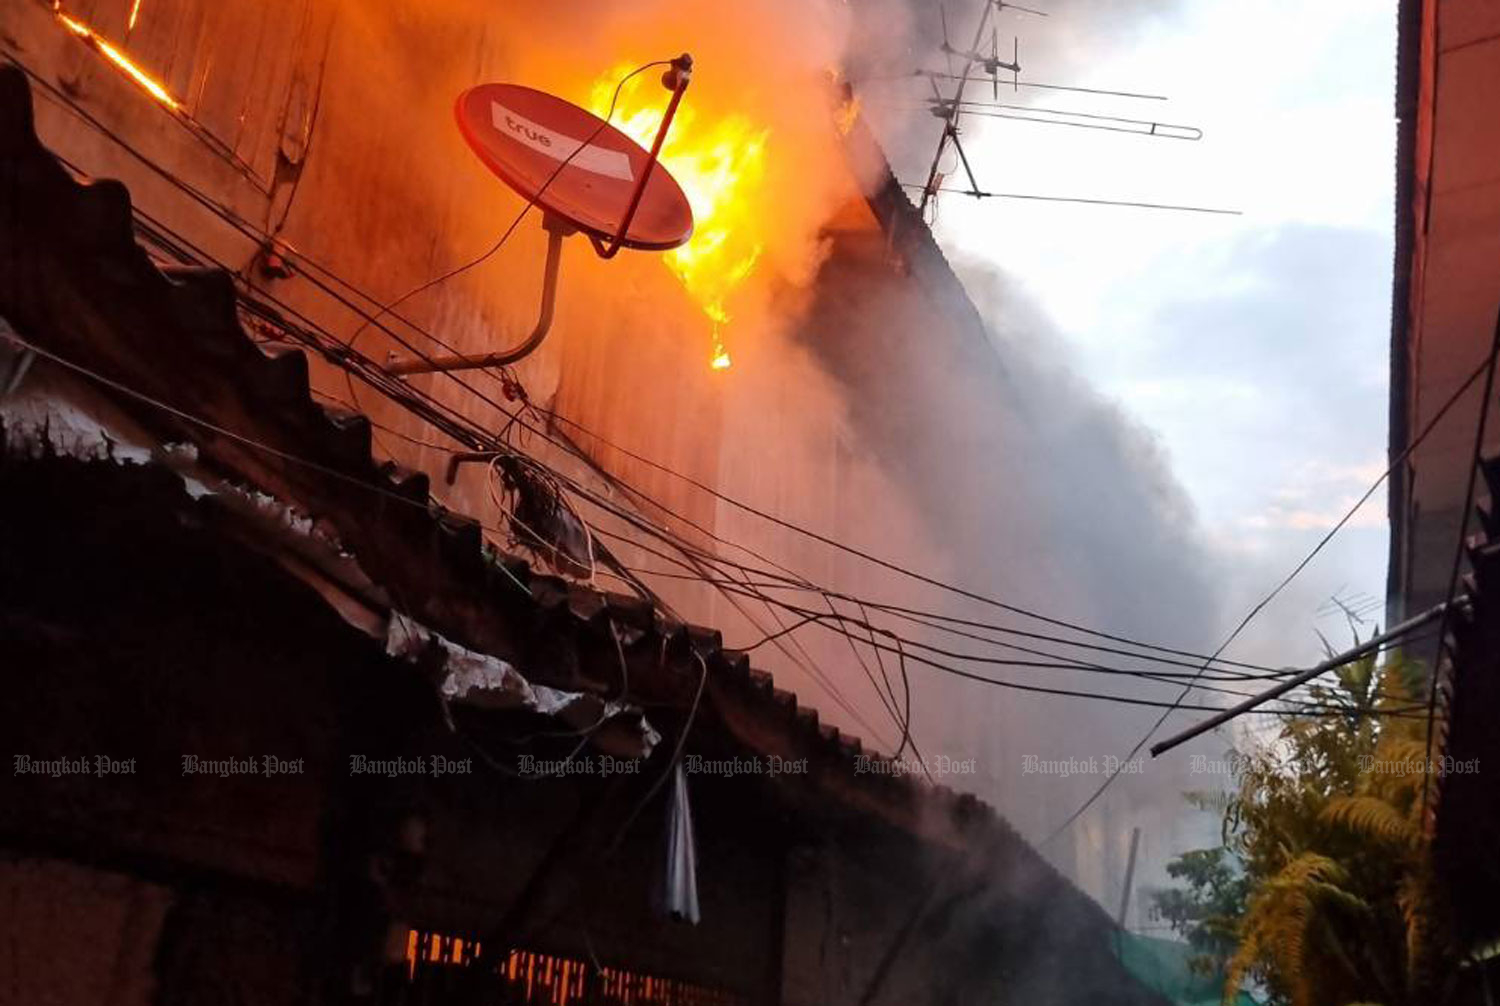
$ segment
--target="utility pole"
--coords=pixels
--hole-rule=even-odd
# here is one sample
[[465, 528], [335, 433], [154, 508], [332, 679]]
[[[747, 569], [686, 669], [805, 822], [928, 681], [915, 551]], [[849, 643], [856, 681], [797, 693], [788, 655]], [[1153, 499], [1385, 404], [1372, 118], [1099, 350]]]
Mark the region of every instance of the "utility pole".
[[1131, 840], [1121, 904], [1117, 921], [1121, 930], [1125, 927], [1132, 894], [1134, 873], [1136, 867], [1138, 850], [1141, 833], [1139, 826], [1132, 830]]

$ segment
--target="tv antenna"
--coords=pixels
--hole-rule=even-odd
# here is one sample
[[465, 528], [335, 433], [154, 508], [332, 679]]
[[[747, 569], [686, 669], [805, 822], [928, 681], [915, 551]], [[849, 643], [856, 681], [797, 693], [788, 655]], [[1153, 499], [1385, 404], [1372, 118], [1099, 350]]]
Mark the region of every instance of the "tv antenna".
[[623, 248], [662, 251], [683, 245], [693, 233], [693, 212], [680, 186], [658, 161], [660, 150], [692, 75], [692, 58], [685, 53], [670, 62], [661, 83], [672, 94], [649, 152], [606, 120], [551, 94], [516, 84], [491, 83], [473, 87], [459, 96], [454, 109], [459, 130], [473, 151], [491, 171], [532, 205], [541, 207], [548, 239], [539, 315], [531, 335], [511, 349], [477, 355], [392, 360], [384, 370], [399, 375], [505, 366], [526, 357], [542, 343], [552, 323], [563, 238], [582, 231], [599, 257], [609, 260]]
[[[1195, 141], [1204, 135], [1197, 127], [1144, 119], [999, 102], [1000, 71], [1010, 71], [1013, 91], [1023, 87], [1137, 99], [1166, 100], [1162, 95], [1020, 80], [1019, 41], [1014, 39], [1011, 61], [999, 57], [998, 28], [992, 22], [992, 15], [1007, 8], [1044, 17], [1047, 13], [999, 0], [985, 0], [972, 45], [967, 49], [955, 47], [949, 39], [945, 5], [938, 6], [942, 35], [940, 49], [947, 61], [946, 72], [918, 69], [911, 76], [928, 80], [932, 94], [919, 100], [944, 125], [924, 184], [902, 186], [920, 191], [917, 208], [925, 214], [930, 203], [941, 193], [955, 193], [978, 199], [991, 198], [1015, 199], [1173, 211], [1239, 215], [1239, 211], [1133, 200], [986, 191], [980, 187], [961, 139], [960, 117], [966, 115], [1133, 134], [1147, 137]], [[967, 188], [950, 186], [941, 165], [951, 145], [967, 179]], [[989, 80], [993, 97], [989, 102], [965, 99], [968, 83]], [[956, 85], [950, 97], [938, 84], [952, 80]], [[964, 65], [956, 70], [953, 57], [963, 57]], [[987, 34], [990, 43], [987, 54], [981, 48]]]
[[[940, 3], [939, 8], [943, 39], [940, 49], [947, 56], [965, 56], [969, 61], [962, 76], [967, 77], [968, 71], [975, 63], [979, 64], [983, 71], [991, 80], [993, 97], [998, 101], [999, 71], [1006, 70], [1011, 71], [1013, 90], [1019, 85], [1018, 75], [1020, 71], [1018, 38], [1013, 36], [1013, 56], [1011, 62], [1000, 60], [998, 46], [998, 27], [991, 26], [991, 48], [989, 56], [977, 51], [982, 39], [983, 31], [991, 9], [991, 3], [987, 1], [984, 14], [973, 48], [969, 50], [956, 49], [950, 44], [946, 19], [945, 6]], [[993, 0], [994, 9], [1009, 7], [1044, 16], [1045, 13]]]
[[[1050, 83], [1031, 80], [1025, 81], [1013, 80], [1013, 87], [1019, 89], [1041, 89], [1125, 98], [1165, 101], [1168, 96], [1141, 92]], [[908, 80], [914, 77], [924, 77], [939, 81], [959, 79], [957, 74], [918, 68], [907, 73], [867, 76], [849, 81], [850, 85], [872, 82], [888, 82]], [[983, 77], [971, 77], [970, 80], [983, 80]]]
[[1198, 141], [1204, 133], [1197, 127], [1154, 120], [1139, 119], [1028, 105], [965, 101], [957, 104], [952, 100], [938, 95], [923, 100], [934, 117], [946, 120], [954, 115], [956, 109], [966, 114], [983, 117], [1009, 119], [1043, 125], [1069, 126], [1171, 139]]
[[[944, 125], [922, 193], [919, 208], [924, 212], [929, 202], [942, 187], [943, 175], [939, 170], [943, 157], [951, 143], [961, 162], [973, 192], [978, 193], [980, 189], [961, 142], [958, 120], [965, 90], [971, 78], [970, 73], [978, 63], [990, 78], [994, 92], [998, 96], [999, 74], [1001, 69], [1011, 70], [1013, 87], [1017, 84], [1020, 70], [1017, 39], [1013, 44], [1013, 60], [1007, 64], [998, 57], [998, 32], [989, 22], [999, 0], [985, 0], [972, 45], [966, 49], [954, 48], [949, 39], [945, 5], [940, 2], [938, 7], [943, 37], [940, 49], [948, 59], [951, 76], [952, 56], [964, 57], [964, 66], [954, 77], [958, 83], [951, 99], [942, 94], [934, 77], [928, 78], [937, 101], [948, 103], [942, 118]], [[987, 31], [991, 36], [991, 51], [989, 57], [979, 51]]]

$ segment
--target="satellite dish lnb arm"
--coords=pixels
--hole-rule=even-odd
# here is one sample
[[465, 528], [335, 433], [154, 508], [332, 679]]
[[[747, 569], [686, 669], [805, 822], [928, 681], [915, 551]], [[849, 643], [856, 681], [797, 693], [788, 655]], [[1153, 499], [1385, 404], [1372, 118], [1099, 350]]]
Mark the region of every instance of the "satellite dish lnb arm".
[[633, 220], [658, 159], [660, 149], [686, 89], [691, 80], [693, 60], [689, 54], [685, 53], [671, 61], [669, 69], [663, 74], [662, 81], [672, 94], [640, 178], [633, 192], [625, 213], [613, 238], [606, 242], [596, 235], [590, 235], [590, 240], [596, 252], [601, 258], [608, 259], [614, 257], [623, 246], [625, 237]]

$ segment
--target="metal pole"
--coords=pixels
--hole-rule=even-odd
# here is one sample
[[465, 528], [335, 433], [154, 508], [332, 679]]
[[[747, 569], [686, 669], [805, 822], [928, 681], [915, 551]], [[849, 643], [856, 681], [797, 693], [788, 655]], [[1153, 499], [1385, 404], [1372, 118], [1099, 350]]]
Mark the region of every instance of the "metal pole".
[[1377, 650], [1387, 642], [1440, 617], [1449, 606], [1445, 601], [1344, 653], [1330, 658], [1307, 670], [1299, 673], [1268, 690], [1212, 716], [1198, 724], [1152, 746], [1150, 752], [1154, 758], [1286, 693], [1335, 667], [1354, 661]]
[[574, 231], [570, 224], [549, 214], [544, 218], [543, 225], [549, 234], [543, 281], [542, 299], [538, 320], [531, 334], [520, 344], [510, 349], [481, 355], [407, 359], [392, 362], [384, 368], [388, 374], [403, 375], [505, 366], [524, 358], [538, 347], [549, 331], [553, 318], [563, 238]]
[[[956, 131], [959, 108], [968, 80], [968, 75], [975, 62], [975, 55], [980, 45], [991, 14], [991, 4], [986, 0], [974, 41], [966, 55], [966, 60], [961, 73], [957, 75], [958, 83], [954, 99], [954, 108], [938, 144], [919, 205], [919, 211], [924, 211], [935, 190], [937, 172], [950, 135], [948, 130]], [[951, 47], [945, 50], [951, 52]], [[945, 48], [947, 41], [945, 34]]]
[[1123, 930], [1125, 928], [1131, 897], [1141, 832], [1139, 827], [1133, 828], [1120, 910], [1118, 918], [1119, 927]]
[[589, 236], [596, 252], [601, 258], [609, 259], [615, 256], [623, 245], [626, 234], [642, 199], [648, 182], [658, 161], [659, 153], [684, 93], [690, 82], [693, 62], [689, 54], [685, 53], [672, 62], [672, 66], [664, 78], [664, 83], [670, 81], [672, 95], [655, 137], [640, 179], [636, 187], [615, 235], [607, 244], [594, 234]]

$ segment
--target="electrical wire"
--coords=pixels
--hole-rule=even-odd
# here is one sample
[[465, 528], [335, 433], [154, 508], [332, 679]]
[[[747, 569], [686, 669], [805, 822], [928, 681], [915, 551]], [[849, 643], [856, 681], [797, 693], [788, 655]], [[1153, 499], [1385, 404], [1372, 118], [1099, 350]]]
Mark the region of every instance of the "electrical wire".
[[[140, 401], [241, 443], [266, 451], [284, 460], [302, 464], [320, 472], [413, 506], [424, 505], [319, 463], [280, 449], [186, 412], [46, 350], [17, 335], [7, 333], [5, 338], [62, 366]], [[923, 657], [906, 654], [902, 648], [873, 643], [873, 647], [901, 655], [903, 660], [909, 659], [945, 672], [976, 681], [1021, 691], [1098, 700], [1138, 706], [1162, 707], [1165, 703], [1131, 697], [1028, 685], [991, 678]], [[814, 625], [829, 617], [817, 612], [789, 607], [791, 611], [814, 617]], [[1218, 711], [1216, 707], [1200, 707], [1175, 704], [1171, 707], [1200, 711]], [[888, 630], [866, 625], [873, 635], [896, 636]], [[1314, 713], [1298, 715], [1340, 715], [1340, 712]], [[529, 593], [529, 589], [512, 576], [512, 580]], [[1274, 710], [1263, 710], [1268, 714], [1281, 714]], [[610, 535], [601, 528], [598, 533]]]
[[[1055, 618], [970, 591], [909, 570], [796, 525], [723, 494], [701, 482], [608, 441], [571, 420], [549, 412], [554, 419], [571, 426], [655, 470], [659, 470], [745, 512], [906, 577], [1006, 611], [1085, 634], [1151, 650], [1195, 657], [1200, 655], [1130, 639]], [[58, 91], [18, 59], [9, 59], [84, 120], [164, 178], [252, 239], [263, 238], [252, 226], [187, 183], [156, 164], [92, 116], [68, 96]], [[379, 323], [363, 309], [310, 275], [309, 280], [344, 306], [360, 314], [421, 359], [431, 359], [387, 326]], [[378, 307], [378, 303], [325, 267], [299, 252], [294, 252], [299, 261]], [[479, 399], [515, 421], [517, 415], [451, 372], [444, 374]], [[450, 351], [457, 351], [438, 337], [396, 313], [390, 311], [391, 317]], [[411, 403], [379, 385], [379, 380], [367, 372], [360, 376], [409, 408]], [[572, 445], [560, 444], [553, 437], [522, 420], [521, 426], [566, 450]], [[482, 434], [475, 438], [460, 438], [460, 442], [475, 446], [474, 439], [483, 444], [489, 438]], [[428, 407], [446, 408], [428, 395]], [[377, 371], [381, 369], [366, 358], [365, 363]], [[406, 392], [413, 390], [401, 382]]]
[[[868, 727], [866, 723], [865, 726], [868, 730]], [[878, 648], [876, 652], [880, 652]], [[872, 729], [870, 733], [874, 733]], [[909, 729], [909, 727], [906, 728]]]
[[[1083, 669], [1086, 665], [1081, 666], [1076, 664], [1061, 664], [1047, 665], [1034, 662], [1001, 661], [990, 658], [977, 657], [972, 655], [962, 654], [954, 654], [961, 659], [972, 659], [1012, 665], [1028, 664], [1040, 666], [1054, 666], [1063, 667], [1067, 669]], [[815, 613], [808, 612], [803, 609], [794, 609], [792, 610], [801, 612], [801, 621], [793, 629], [808, 622], [816, 620], [822, 617]], [[781, 632], [767, 634], [761, 642], [773, 641], [783, 635], [789, 634], [791, 629], [785, 629]], [[1241, 697], [1245, 697], [1246, 693], [1225, 689], [1212, 689], [1208, 686], [1201, 686], [1206, 690], [1216, 690]], [[1145, 672], [1137, 671], [1125, 671], [1119, 673], [1128, 673], [1141, 677], [1160, 680], [1155, 676]], [[639, 518], [633, 515], [627, 514], [621, 514], [624, 518], [637, 524], [637, 526], [641, 526]], [[695, 579], [701, 579], [702, 575], [701, 570], [694, 568], [688, 578]], [[636, 547], [641, 547], [640, 543], [628, 538], [622, 536], [622, 540], [638, 545]], [[926, 646], [927, 644], [916, 643], [919, 646]], [[938, 651], [942, 653], [951, 653], [951, 651]], [[763, 596], [757, 599], [766, 600]], [[663, 553], [656, 552], [657, 556]], [[877, 655], [881, 652], [877, 649]], [[877, 692], [879, 695], [879, 690], [877, 685]], [[662, 556], [666, 559], [671, 557]], [[646, 570], [648, 573], [653, 571]], [[681, 547], [679, 542], [678, 547]], [[642, 570], [635, 570], [639, 572]]]
[[[1385, 481], [1403, 464], [1482, 373], [1493, 373], [1494, 353], [1489, 360], [1481, 363], [1447, 399], [1420, 432], [1318, 542], [1272, 590], [1251, 609], [1209, 659], [1219, 657], [1250, 623], [1322, 550]], [[1040, 843], [1045, 847], [1062, 834], [1105, 793], [1119, 776], [1123, 765], [1130, 763], [1149, 742], [1172, 712], [1182, 707], [1175, 703], [1163, 711], [1150, 728], [1132, 748], [1116, 769], [1055, 829]], [[1193, 690], [1194, 682], [1190, 681], [1179, 694], [1179, 702]], [[1500, 327], [1497, 327], [1497, 340], [1500, 340]]]
[[[938, 670], [995, 685], [1023, 690], [1045, 691], [1052, 694], [1126, 701], [1126, 697], [1100, 693], [1042, 689], [1038, 687], [986, 677], [945, 664], [919, 657], [913, 658]], [[905, 644], [951, 660], [961, 660], [988, 666], [1035, 666], [1022, 662], [958, 653], [902, 637]], [[789, 606], [788, 610], [798, 614], [811, 624], [826, 628], [829, 616], [815, 611]], [[1197, 690], [1227, 693], [1241, 697], [1249, 697], [1251, 693], [1200, 685]], [[873, 632], [894, 640], [898, 635], [884, 628], [875, 628]], [[879, 648], [894, 653], [896, 647], [874, 644]], [[1153, 679], [1149, 673], [1135, 672], [1135, 676]], [[1301, 708], [1280, 712], [1301, 713]], [[843, 615], [841, 621], [857, 621]], [[1216, 707], [1199, 707], [1216, 711]], [[1166, 703], [1149, 703], [1160, 706]], [[1078, 670], [1087, 668], [1067, 668]]]
[[[790, 589], [810, 589], [822, 595], [827, 603], [836, 598], [853, 603], [865, 604], [878, 610], [888, 610], [900, 613], [898, 617], [959, 636], [1035, 655], [1059, 658], [1057, 654], [1018, 645], [932, 623], [905, 613], [911, 610], [880, 604], [838, 592], [797, 585]], [[735, 564], [696, 549], [672, 535], [664, 529], [635, 515], [624, 512], [610, 501], [599, 497], [573, 481], [563, 476], [562, 480], [571, 490], [579, 493], [590, 502], [645, 531], [672, 543], [676, 547], [691, 550], [701, 559], [725, 565]], [[1137, 659], [1169, 663], [1180, 666], [1197, 666], [1170, 658], [1160, 658], [1118, 650], [1112, 651]], [[1210, 680], [1260, 680], [1263, 675], [1241, 675], [1236, 673], [1210, 677]], [[1106, 670], [1111, 669], [1066, 658], [1066, 663], [1061, 666]], [[1280, 678], [1294, 672], [1289, 671], [1268, 672], [1264, 677]], [[701, 572], [694, 571], [682, 578], [701, 579]], [[1034, 638], [1037, 634], [1021, 633]], [[712, 585], [722, 585], [724, 580]]]
[[[908, 655], [908, 658], [937, 670], [979, 682], [1020, 691], [1119, 702], [1130, 705], [1142, 705], [1160, 708], [1168, 707], [1169, 703], [1103, 693], [1051, 688], [992, 678], [925, 657]], [[808, 624], [816, 625], [835, 632], [841, 630], [827, 626], [830, 615], [782, 602], [774, 602], [789, 612], [799, 616]], [[664, 553], [652, 550], [640, 543], [601, 528], [599, 534], [629, 542], [668, 561], [676, 561]], [[907, 645], [924, 646], [882, 628], [874, 627], [874, 633], [898, 640]], [[1302, 710], [1264, 710], [1278, 715], [1302, 714]], [[877, 647], [887, 652], [898, 653], [898, 647], [876, 643]], [[1219, 707], [1206, 706], [1192, 707], [1199, 711], [1220, 711]], [[966, 658], [960, 655], [958, 659], [977, 659], [983, 662], [994, 662], [992, 658]], [[1333, 714], [1328, 710], [1309, 710], [1309, 712]], [[939, 655], [944, 655], [944, 651], [938, 650]], [[936, 648], [926, 647], [930, 652]]]
[[[960, 588], [952, 588], [950, 585], [944, 584], [930, 578], [924, 578], [916, 574], [911, 574], [904, 570], [897, 569], [889, 564], [872, 556], [848, 548], [830, 540], [817, 535], [815, 533], [807, 532], [788, 523], [780, 521], [776, 518], [774, 518], [767, 514], [761, 513], [753, 508], [749, 508], [741, 506], [742, 508], [751, 510], [761, 516], [785, 526], [790, 527], [803, 533], [810, 534], [815, 538], [819, 538], [827, 544], [849, 551], [864, 558], [868, 561], [872, 561], [880, 565], [885, 565], [889, 568], [895, 569], [895, 571], [910, 575], [915, 575], [919, 579], [924, 579], [934, 584], [967, 596], [972, 596], [987, 603], [992, 603], [998, 606], [1024, 614], [1030, 617], [1039, 618], [1045, 621], [1065, 626], [1074, 630], [1084, 632], [1088, 634], [1109, 638], [1116, 639], [1128, 645], [1139, 646], [1163, 652], [1185, 652], [1183, 651], [1173, 651], [1168, 648], [1159, 647], [1152, 644], [1144, 644], [1127, 638], [1110, 636], [1104, 633], [1100, 633], [1095, 630], [1090, 630], [1080, 626], [1076, 626], [1069, 623], [1039, 615], [1039, 614], [1014, 607], [1005, 605], [1000, 602], [996, 602], [992, 599], [980, 597], [964, 591]], [[332, 296], [344, 303], [352, 309], [362, 313], [360, 308], [340, 296], [331, 290], [327, 290], [326, 286], [322, 288]], [[504, 407], [495, 402], [480, 393], [480, 398], [493, 404], [496, 408], [504, 414], [510, 414]], [[209, 200], [205, 205], [213, 211], [219, 213], [219, 215], [224, 216], [225, 212], [222, 207], [218, 207]], [[340, 279], [333, 273], [325, 271], [329, 276], [342, 285], [347, 286], [349, 285]], [[553, 439], [544, 432], [536, 431], [533, 427], [532, 432], [536, 432], [540, 435], [550, 440]], [[442, 342], [430, 333], [422, 333], [442, 345]], [[712, 490], [698, 483], [699, 487], [705, 489], [717, 496], [721, 495]], [[403, 401], [398, 398], [398, 404], [405, 404], [410, 408], [410, 399]], [[666, 469], [662, 466], [652, 463], [653, 467], [661, 468], [666, 471], [670, 472], [670, 469]], [[674, 472], [670, 473], [675, 475], [688, 481], [693, 481], [684, 476], [681, 476]], [[368, 373], [360, 375], [368, 381], [370, 379]], [[413, 331], [422, 331], [417, 327], [412, 325]], [[405, 319], [400, 319], [400, 315], [392, 315], [400, 320], [405, 321]], [[390, 331], [385, 326], [381, 326], [383, 330]], [[737, 504], [737, 501], [728, 501]], [[461, 437], [460, 442], [465, 442]], [[154, 168], [156, 167], [153, 163], [151, 166]], [[231, 219], [227, 215], [225, 219]], [[512, 418], [513, 422], [515, 418], [513, 414]], [[1142, 654], [1142, 660], [1146, 658]], [[129, 147], [122, 142], [122, 145]], [[162, 169], [156, 168], [159, 172]], [[148, 159], [143, 159], [150, 163]], [[523, 426], [528, 425], [523, 422]], [[582, 431], [582, 427], [577, 427]], [[354, 288], [350, 287], [351, 291]], [[637, 459], [640, 456], [636, 455]], [[467, 388], [469, 386], [463, 385]], [[471, 388], [468, 390], [475, 390]], [[877, 647], [877, 653], [879, 652]], [[418, 355], [423, 355], [419, 353]], [[583, 430], [585, 432], [589, 431]], [[999, 627], [994, 627], [998, 629]]]
[[[736, 509], [800, 536], [903, 577], [996, 609], [1095, 638], [1150, 651], [1199, 660], [1206, 659], [1201, 653], [1139, 641], [1123, 635], [1095, 629], [997, 599], [900, 566], [894, 563], [778, 517], [719, 491], [689, 476], [682, 474], [592, 432], [576, 422], [555, 412], [538, 408], [540, 412], [591, 437], [599, 443], [635, 461], [695, 488]], [[670, 510], [647, 495], [631, 488], [631, 493], [666, 512]], [[1240, 665], [1262, 670], [1273, 670], [1255, 665]], [[1002, 627], [995, 627], [999, 631], [1008, 631]]]
[[[1060, 667], [1067, 669], [1089, 669], [1089, 665], [1083, 665], [1075, 663], [1057, 664], [1040, 664], [1036, 662], [1004, 661], [993, 658], [977, 657], [965, 654], [956, 654], [951, 651], [946, 651], [918, 642], [912, 642], [915, 646], [937, 652], [942, 655], [954, 656], [963, 659], [971, 659], [986, 662], [1016, 666], [1025, 665]], [[745, 649], [753, 649], [767, 642], [774, 642], [784, 635], [788, 635], [796, 628], [809, 622], [821, 620], [826, 617], [803, 609], [788, 606], [782, 605], [800, 616], [800, 620], [796, 625], [789, 627], [783, 626], [781, 631], [765, 634], [759, 642], [751, 645]], [[651, 530], [638, 516], [616, 511], [617, 515], [640, 528]], [[1151, 674], [1140, 671], [1116, 671], [1116, 673], [1125, 673], [1149, 679], [1154, 678]], [[693, 567], [687, 577], [696, 580], [702, 578], [701, 570]], [[635, 545], [648, 551], [653, 551], [634, 540], [627, 537], [621, 536], [621, 540]], [[1218, 689], [1242, 698], [1246, 697], [1246, 693], [1223, 689]], [[683, 547], [682, 543], [669, 540], [669, 544], [679, 548]], [[671, 561], [677, 561], [659, 552], [652, 553]], [[761, 601], [769, 601], [763, 595], [751, 594]], [[722, 589], [728, 586], [727, 582], [721, 581], [717, 584]], [[607, 502], [596, 498], [594, 502], [608, 506]], [[868, 668], [866, 667], [867, 676], [869, 676]], [[876, 694], [880, 694], [878, 686]], [[1002, 643], [998, 645], [1013, 645]], [[1100, 670], [1116, 670], [1114, 669], [1104, 669]], [[877, 655], [881, 652], [877, 649]], [[642, 572], [638, 569], [633, 571]], [[611, 532], [601, 532], [607, 534]]]

